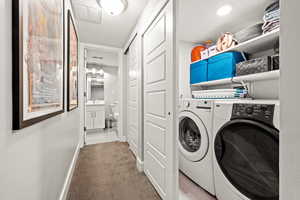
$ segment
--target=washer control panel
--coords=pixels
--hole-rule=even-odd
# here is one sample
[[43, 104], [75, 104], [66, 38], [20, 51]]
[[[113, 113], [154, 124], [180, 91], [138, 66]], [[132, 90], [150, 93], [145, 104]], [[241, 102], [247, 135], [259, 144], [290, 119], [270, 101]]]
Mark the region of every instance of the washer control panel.
[[240, 118], [242, 119], [244, 118], [249, 119], [253, 119], [257, 121], [261, 121], [268, 124], [273, 124], [273, 120], [274, 112], [275, 105], [267, 104], [233, 104], [232, 115], [232, 119], [236, 119]]

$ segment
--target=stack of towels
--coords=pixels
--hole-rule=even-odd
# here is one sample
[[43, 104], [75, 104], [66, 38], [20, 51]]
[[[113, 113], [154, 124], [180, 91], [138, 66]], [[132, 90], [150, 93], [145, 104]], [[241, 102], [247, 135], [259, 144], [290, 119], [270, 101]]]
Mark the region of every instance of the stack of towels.
[[280, 26], [280, 12], [279, 1], [275, 1], [277, 2], [274, 2], [265, 9], [265, 13], [263, 17], [264, 23], [262, 27], [263, 32], [264, 34], [267, 33], [271, 32], [279, 28]]
[[215, 90], [209, 90], [193, 91], [192, 94], [193, 98], [198, 99], [230, 99], [243, 98], [247, 97], [248, 91], [245, 89], [217, 89]]

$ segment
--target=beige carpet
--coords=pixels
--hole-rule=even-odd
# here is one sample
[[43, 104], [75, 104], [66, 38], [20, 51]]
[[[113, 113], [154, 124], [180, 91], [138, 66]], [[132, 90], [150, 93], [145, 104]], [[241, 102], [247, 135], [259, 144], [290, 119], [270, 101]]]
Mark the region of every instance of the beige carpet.
[[144, 174], [137, 171], [134, 157], [129, 150], [128, 143], [112, 142], [114, 143], [106, 143], [88, 146], [81, 150], [73, 178], [71, 184], [68, 196], [68, 200], [160, 200], [159, 196]]

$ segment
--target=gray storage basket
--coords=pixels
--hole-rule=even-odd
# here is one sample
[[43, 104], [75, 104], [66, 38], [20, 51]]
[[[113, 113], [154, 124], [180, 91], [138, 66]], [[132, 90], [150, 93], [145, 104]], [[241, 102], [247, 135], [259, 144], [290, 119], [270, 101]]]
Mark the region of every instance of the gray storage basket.
[[266, 56], [264, 57], [258, 58], [242, 62], [237, 64], [236, 67], [236, 75], [238, 76], [252, 74], [264, 72], [271, 71], [272, 69], [272, 65], [271, 58], [270, 56]]

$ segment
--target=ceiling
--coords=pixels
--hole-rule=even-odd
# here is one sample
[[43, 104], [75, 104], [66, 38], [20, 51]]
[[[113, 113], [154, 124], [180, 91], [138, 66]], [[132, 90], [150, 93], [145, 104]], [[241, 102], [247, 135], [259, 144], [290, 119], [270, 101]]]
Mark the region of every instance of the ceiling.
[[142, 12], [148, 1], [149, 0], [127, 0], [128, 4], [127, 8], [121, 15], [115, 16], [109, 16], [104, 10], [101, 15], [101, 10], [95, 0], [71, 0], [76, 17], [78, 22], [79, 28], [80, 41], [85, 43], [89, 43], [99, 45], [103, 45], [117, 47], [123, 47], [127, 41], [131, 32], [137, 23], [138, 19]]
[[[224, 32], [230, 32], [234, 33], [238, 31], [251, 25], [253, 25], [257, 22], [262, 21], [262, 17], [265, 9], [273, 0], [203, 0], [180, 0], [179, 3], [179, 20], [178, 24], [179, 32], [179, 39], [183, 41], [195, 42], [196, 43], [205, 41], [210, 39], [215, 40]], [[217, 10], [222, 6], [228, 4], [230, 4], [233, 8], [231, 13], [229, 15], [221, 17], [216, 14]]]

